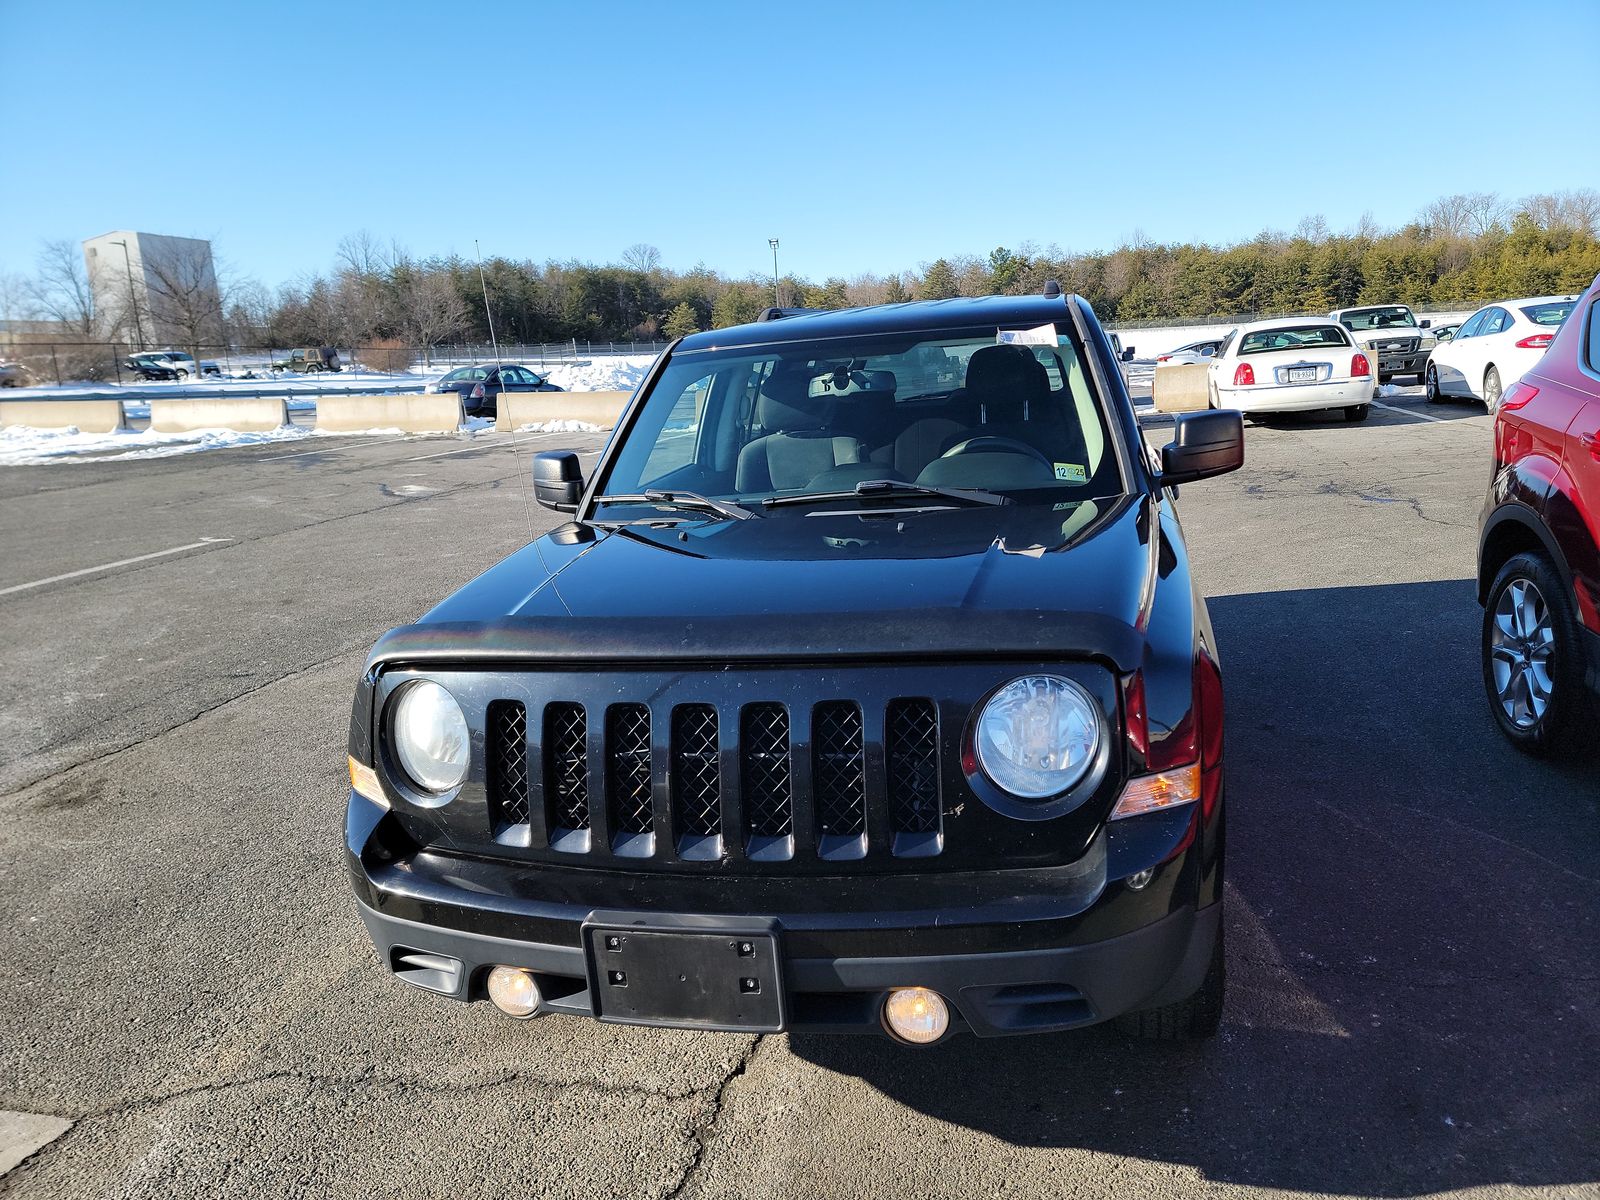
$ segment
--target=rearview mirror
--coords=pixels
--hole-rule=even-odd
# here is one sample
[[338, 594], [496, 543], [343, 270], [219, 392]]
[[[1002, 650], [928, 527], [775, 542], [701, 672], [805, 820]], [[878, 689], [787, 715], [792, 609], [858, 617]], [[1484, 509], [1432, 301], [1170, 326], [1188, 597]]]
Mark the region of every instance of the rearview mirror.
[[544, 451], [535, 455], [533, 466], [533, 479], [536, 499], [543, 506], [562, 512], [572, 512], [576, 510], [583, 491], [583, 481], [578, 455], [569, 451]]
[[1174, 440], [1162, 449], [1162, 486], [1174, 486], [1236, 470], [1244, 464], [1244, 438], [1242, 414], [1229, 410], [1209, 410], [1174, 416]]

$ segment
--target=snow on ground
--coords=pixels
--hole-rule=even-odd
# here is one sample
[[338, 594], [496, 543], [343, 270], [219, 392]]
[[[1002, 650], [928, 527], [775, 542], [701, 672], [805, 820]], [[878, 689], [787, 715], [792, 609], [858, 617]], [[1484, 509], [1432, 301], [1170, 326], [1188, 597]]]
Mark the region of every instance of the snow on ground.
[[564, 419], [538, 423], [531, 423], [518, 426], [516, 431], [522, 433], [532, 432], [543, 433], [593, 433], [602, 431], [602, 426], [578, 420]]
[[607, 356], [561, 363], [540, 370], [551, 382], [568, 391], [586, 392], [603, 391], [633, 391], [655, 361], [657, 356], [653, 354]]
[[[85, 434], [73, 427], [49, 430], [17, 426], [0, 429], [0, 466], [34, 465], [63, 462], [99, 462], [162, 458], [230, 447], [356, 436], [408, 436], [397, 427], [334, 433], [291, 424], [270, 432], [244, 433], [221, 429], [201, 430], [178, 434], [159, 434], [148, 430]], [[493, 429], [493, 421], [476, 417], [463, 426], [463, 433], [474, 434]]]

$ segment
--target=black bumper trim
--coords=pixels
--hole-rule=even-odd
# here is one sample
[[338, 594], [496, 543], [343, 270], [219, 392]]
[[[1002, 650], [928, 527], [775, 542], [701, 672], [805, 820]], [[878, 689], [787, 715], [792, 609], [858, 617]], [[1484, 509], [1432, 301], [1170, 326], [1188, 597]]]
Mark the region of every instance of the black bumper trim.
[[[785, 1029], [877, 1033], [877, 996], [895, 986], [929, 986], [953, 1002], [963, 1027], [981, 1036], [1053, 1031], [1091, 1024], [1131, 1011], [1181, 1000], [1199, 988], [1219, 933], [1221, 904], [1201, 909], [1183, 908], [1145, 927], [1101, 941], [1074, 946], [994, 953], [827, 959], [785, 957], [786, 986], [794, 1001]], [[581, 948], [512, 940], [413, 922], [374, 911], [358, 901], [359, 912], [386, 968], [393, 971], [398, 957], [409, 952], [448, 956], [462, 963], [451, 998], [465, 1002], [481, 998], [483, 977], [494, 964], [519, 966], [552, 978], [547, 1010], [594, 1017], [585, 952]], [[695, 929], [718, 928], [714, 919], [696, 919]], [[658, 925], [660, 916], [640, 913], [637, 918]]]

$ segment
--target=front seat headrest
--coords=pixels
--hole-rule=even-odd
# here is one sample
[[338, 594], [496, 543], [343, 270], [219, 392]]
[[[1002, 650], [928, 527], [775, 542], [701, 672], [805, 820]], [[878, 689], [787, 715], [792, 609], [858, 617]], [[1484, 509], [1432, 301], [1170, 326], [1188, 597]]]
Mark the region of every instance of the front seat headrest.
[[969, 359], [966, 375], [966, 400], [982, 405], [986, 423], [1020, 420], [1031, 403], [1045, 400], [1048, 393], [1048, 375], [1034, 355], [1021, 347], [1009, 345], [980, 347]]
[[832, 421], [837, 401], [829, 395], [813, 396], [808, 395], [812, 377], [809, 371], [792, 371], [776, 371], [762, 383], [756, 406], [756, 419], [765, 433], [823, 429]]

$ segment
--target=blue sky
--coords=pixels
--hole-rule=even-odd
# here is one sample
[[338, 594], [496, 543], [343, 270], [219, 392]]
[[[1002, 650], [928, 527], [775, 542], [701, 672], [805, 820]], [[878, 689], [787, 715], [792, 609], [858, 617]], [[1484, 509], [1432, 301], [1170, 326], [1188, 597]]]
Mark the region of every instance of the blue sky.
[[767, 237], [780, 236], [782, 268], [817, 278], [904, 269], [938, 256], [1032, 243], [1081, 250], [1108, 248], [1138, 232], [1153, 240], [1233, 241], [1319, 213], [1338, 231], [1371, 214], [1382, 226], [1402, 224], [1432, 197], [1459, 191], [1526, 193], [1600, 184], [1600, 0], [1365, 4], [1007, 3], [590, 5], [0, 2], [0, 90], [6, 184], [0, 187], [0, 271], [29, 272], [42, 238], [81, 239], [116, 227], [211, 238], [228, 266], [273, 285], [330, 266], [340, 237], [363, 228], [421, 255], [471, 252], [476, 237], [487, 254], [610, 262], [636, 241], [658, 245], [668, 266], [704, 264], [737, 275], [770, 271]]

